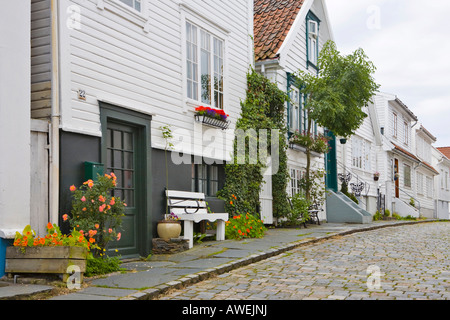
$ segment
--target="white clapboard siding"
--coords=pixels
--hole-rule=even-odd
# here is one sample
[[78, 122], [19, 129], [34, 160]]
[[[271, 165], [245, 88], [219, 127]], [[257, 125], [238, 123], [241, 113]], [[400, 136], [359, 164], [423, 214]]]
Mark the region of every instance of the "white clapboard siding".
[[34, 119], [48, 119], [51, 114], [51, 84], [50, 80], [45, 82], [31, 84], [31, 117]]
[[51, 77], [51, 41], [50, 0], [31, 0], [31, 83], [38, 83], [50, 81]]
[[45, 236], [47, 232], [46, 230], [46, 226], [49, 220], [49, 160], [48, 137], [49, 122], [42, 120], [32, 120], [31, 123], [31, 207], [31, 226], [39, 236]]
[[[246, 76], [250, 63], [249, 58], [251, 50], [248, 31], [248, 20], [253, 9], [250, 1], [238, 1], [200, 0], [183, 2], [172, 0], [140, 1], [146, 9], [142, 17], [149, 16], [147, 33], [143, 28], [142, 19], [133, 17], [126, 6], [117, 6], [117, 0], [62, 0], [60, 12], [64, 12], [64, 6], [77, 5], [81, 10], [81, 23], [79, 29], [61, 28], [62, 64], [63, 64], [61, 81], [65, 89], [62, 93], [62, 128], [65, 130], [101, 136], [100, 123], [99, 100], [114, 104], [137, 111], [153, 115], [152, 128], [152, 147], [162, 148], [164, 145], [159, 127], [170, 123], [173, 130], [180, 129], [192, 134], [197, 125], [194, 119], [194, 105], [186, 105], [183, 83], [183, 63], [182, 56], [184, 23], [182, 19], [182, 10], [189, 10], [189, 14], [208, 20], [228, 31], [226, 47], [227, 89], [227, 102], [225, 110], [230, 116], [232, 130], [239, 116], [240, 110], [240, 101], [245, 98]], [[192, 137], [193, 149], [197, 151], [199, 144], [207, 144], [197, 137]], [[78, 100], [77, 93], [80, 89], [86, 91], [86, 101]], [[227, 145], [223, 155], [228, 155], [232, 145]], [[99, 1], [104, 4], [103, 10], [98, 8]], [[219, 141], [216, 146], [223, 146]]]

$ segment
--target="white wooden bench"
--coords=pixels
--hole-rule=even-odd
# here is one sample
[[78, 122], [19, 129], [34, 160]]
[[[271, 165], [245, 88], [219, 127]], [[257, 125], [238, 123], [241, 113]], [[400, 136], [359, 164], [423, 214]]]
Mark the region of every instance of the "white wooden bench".
[[189, 248], [193, 248], [193, 238], [194, 222], [197, 223], [203, 221], [217, 222], [216, 239], [217, 241], [221, 241], [225, 240], [225, 223], [229, 218], [229, 213], [208, 213], [208, 211], [204, 193], [188, 192], [184, 191], [166, 190], [167, 204], [169, 208], [169, 212], [173, 213], [184, 222], [184, 238], [189, 240]]

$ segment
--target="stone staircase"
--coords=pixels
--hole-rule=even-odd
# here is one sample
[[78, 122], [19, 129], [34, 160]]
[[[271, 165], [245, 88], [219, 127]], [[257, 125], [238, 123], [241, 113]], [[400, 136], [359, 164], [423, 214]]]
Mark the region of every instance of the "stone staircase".
[[327, 222], [332, 223], [349, 223], [364, 224], [368, 224], [372, 223], [373, 219], [372, 215], [368, 212], [360, 207], [353, 201], [341, 192], [334, 192], [330, 190], [327, 190], [327, 197], [326, 201], [327, 209]]

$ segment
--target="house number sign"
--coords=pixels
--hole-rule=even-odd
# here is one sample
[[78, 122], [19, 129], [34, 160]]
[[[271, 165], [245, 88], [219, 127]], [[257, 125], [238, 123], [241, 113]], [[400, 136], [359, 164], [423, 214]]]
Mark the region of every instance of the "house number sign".
[[85, 90], [83, 90], [79, 89], [78, 92], [78, 99], [81, 100], [86, 101], [86, 94]]

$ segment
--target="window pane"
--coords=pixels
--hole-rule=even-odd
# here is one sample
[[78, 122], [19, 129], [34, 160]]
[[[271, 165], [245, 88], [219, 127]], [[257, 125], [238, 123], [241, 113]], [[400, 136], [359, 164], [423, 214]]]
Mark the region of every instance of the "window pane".
[[134, 154], [131, 152], [124, 152], [124, 168], [127, 169], [134, 169]]
[[134, 188], [133, 173], [133, 171], [124, 171], [123, 174], [124, 179], [123, 186], [126, 188]]
[[122, 152], [120, 151], [113, 151], [113, 167], [116, 168], [122, 168], [123, 166], [122, 156]]
[[127, 205], [129, 207], [133, 207], [135, 206], [134, 191], [135, 190], [125, 190], [124, 193], [124, 201]]
[[210, 68], [211, 62], [210, 41], [210, 35], [202, 30], [201, 33], [201, 87], [202, 91], [201, 96], [202, 102], [207, 104], [211, 104], [211, 73]]
[[141, 4], [140, 0], [135, 0], [134, 7], [137, 11], [141, 11]]
[[133, 7], [133, 0], [120, 0], [121, 2], [131, 7]]
[[223, 82], [223, 41], [222, 41], [214, 37], [214, 107], [223, 109], [223, 93], [224, 89]]
[[118, 149], [122, 149], [122, 133], [119, 131], [113, 131], [113, 148]]
[[126, 150], [133, 150], [133, 135], [131, 133], [125, 132], [124, 131], [123, 140], [123, 144], [124, 142], [123, 149]]

